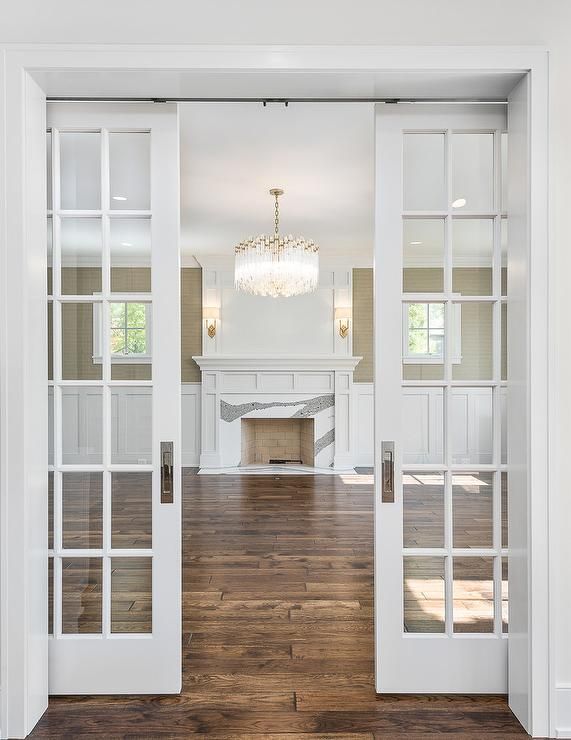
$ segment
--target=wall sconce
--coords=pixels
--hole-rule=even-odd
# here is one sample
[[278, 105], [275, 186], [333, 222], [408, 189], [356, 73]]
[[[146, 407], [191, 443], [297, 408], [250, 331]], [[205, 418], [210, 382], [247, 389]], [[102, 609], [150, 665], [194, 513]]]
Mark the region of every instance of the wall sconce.
[[349, 306], [344, 308], [335, 308], [335, 320], [339, 322], [339, 335], [344, 339], [348, 338], [350, 321], [352, 317], [352, 310]]
[[216, 333], [216, 323], [220, 318], [220, 309], [216, 307], [203, 307], [203, 318], [206, 324], [206, 328], [208, 335], [211, 339], [215, 337]]

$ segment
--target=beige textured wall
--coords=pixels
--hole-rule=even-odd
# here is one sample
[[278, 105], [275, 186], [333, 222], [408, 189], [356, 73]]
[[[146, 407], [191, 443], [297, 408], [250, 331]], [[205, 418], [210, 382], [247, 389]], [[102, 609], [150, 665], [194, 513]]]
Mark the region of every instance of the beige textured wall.
[[[93, 305], [86, 303], [70, 303], [62, 306], [62, 379], [74, 380], [78, 379], [91, 380], [102, 379], [102, 366], [93, 362]], [[183, 382], [200, 382], [200, 371], [191, 355], [199, 355], [202, 351], [202, 281], [200, 268], [182, 268], [181, 273], [181, 374]], [[101, 291], [101, 277], [98, 268], [63, 268], [62, 273], [62, 289], [64, 293], [86, 295]], [[150, 290], [150, 270], [146, 268], [113, 268], [111, 274], [111, 287], [114, 292], [146, 292]], [[122, 365], [116, 363], [112, 368], [112, 379], [124, 380], [129, 379], [136, 380], [151, 379], [151, 365], [145, 364]], [[48, 336], [49, 352], [48, 377], [52, 380], [52, 322], [50, 305], [48, 316]]]
[[200, 369], [191, 356], [202, 355], [202, 270], [198, 268], [182, 268], [181, 273], [181, 372], [182, 382], [201, 382], [201, 376]]
[[352, 323], [353, 345], [353, 355], [364, 357], [357, 366], [354, 373], [354, 382], [363, 383], [374, 382], [373, 307], [373, 268], [354, 268], [353, 273], [353, 318]]
[[[461, 332], [462, 336], [462, 363], [453, 365], [453, 378], [459, 380], [491, 379], [492, 373], [492, 304], [465, 303], [462, 307]], [[355, 370], [354, 382], [373, 382], [373, 268], [353, 269], [353, 353], [364, 357]], [[491, 291], [491, 270], [484, 268], [455, 268], [453, 275], [453, 291], [467, 295], [489, 295]], [[442, 270], [435, 268], [405, 268], [402, 283], [406, 292], [436, 292], [442, 289]], [[442, 378], [442, 365], [414, 365], [404, 366], [404, 380], [426, 380]], [[503, 380], [507, 377], [506, 344], [503, 340], [501, 363]], [[507, 311], [505, 305], [502, 310], [502, 338], [506, 337]]]

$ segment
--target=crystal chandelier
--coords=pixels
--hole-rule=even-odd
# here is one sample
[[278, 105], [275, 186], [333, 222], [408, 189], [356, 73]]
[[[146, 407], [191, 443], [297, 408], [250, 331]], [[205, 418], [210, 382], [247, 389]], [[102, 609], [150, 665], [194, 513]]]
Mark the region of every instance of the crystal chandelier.
[[281, 188], [272, 188], [269, 192], [275, 199], [275, 229], [273, 235], [263, 235], [240, 242], [235, 248], [235, 288], [256, 295], [276, 297], [288, 297], [314, 291], [318, 284], [319, 268], [319, 247], [311, 240], [306, 240], [302, 237], [282, 236], [279, 232], [279, 198], [284, 192]]

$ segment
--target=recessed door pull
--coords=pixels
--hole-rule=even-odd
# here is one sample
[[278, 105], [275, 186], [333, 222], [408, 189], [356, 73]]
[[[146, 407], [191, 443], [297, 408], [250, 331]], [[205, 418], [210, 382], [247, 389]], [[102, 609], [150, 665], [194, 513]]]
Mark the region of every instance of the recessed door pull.
[[173, 471], [173, 442], [160, 442], [161, 468], [161, 504], [172, 504], [174, 500]]
[[381, 499], [382, 503], [394, 503], [394, 441], [383, 441], [381, 447], [382, 474], [381, 491]]

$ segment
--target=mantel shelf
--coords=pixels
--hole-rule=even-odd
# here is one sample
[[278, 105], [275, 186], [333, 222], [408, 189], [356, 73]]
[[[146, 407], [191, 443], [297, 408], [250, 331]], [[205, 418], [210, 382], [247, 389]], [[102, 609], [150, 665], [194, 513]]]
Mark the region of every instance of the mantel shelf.
[[198, 364], [201, 370], [218, 371], [277, 371], [326, 371], [330, 372], [337, 371], [352, 372], [363, 357], [357, 356], [319, 355], [222, 355], [193, 356], [193, 360]]

